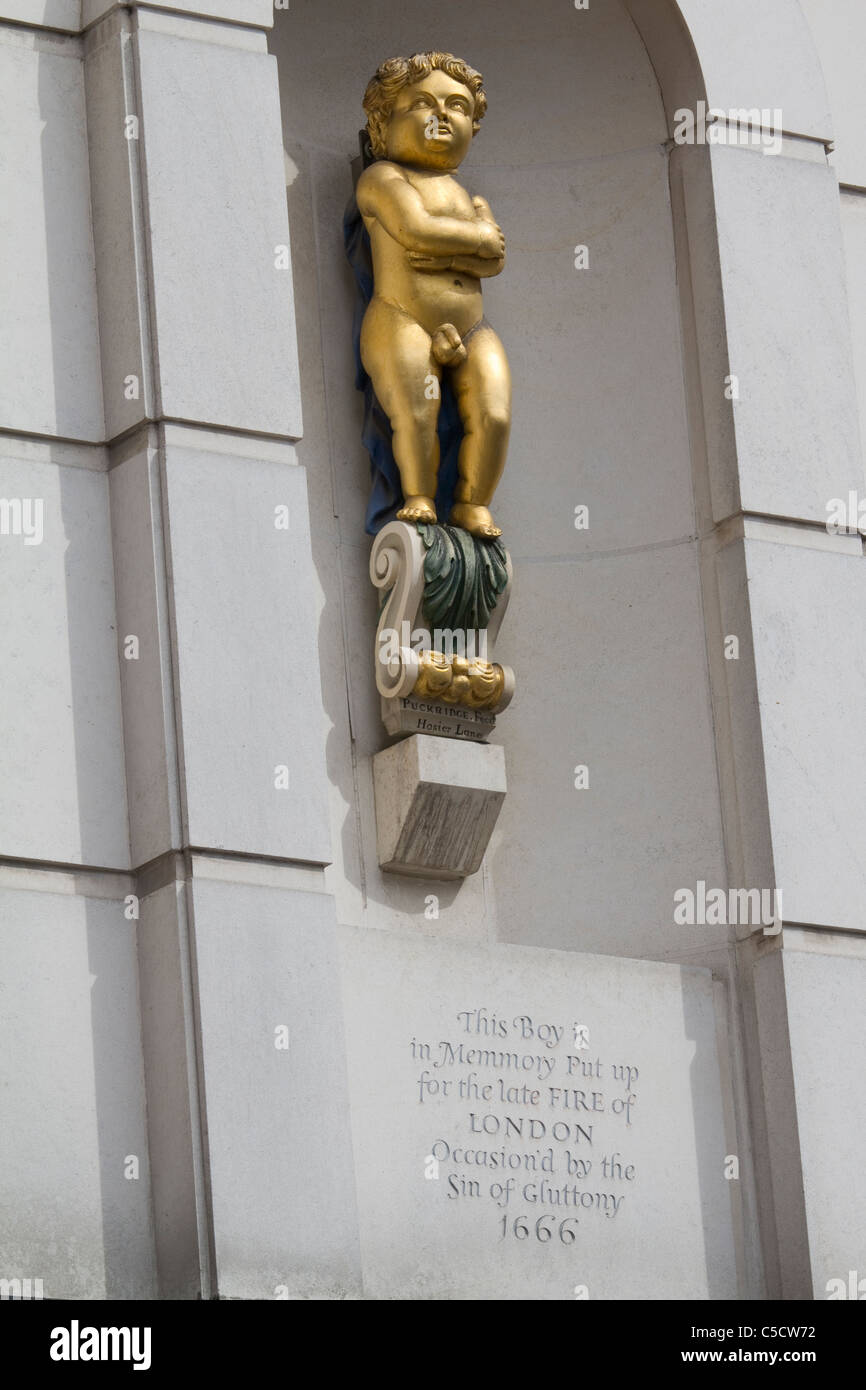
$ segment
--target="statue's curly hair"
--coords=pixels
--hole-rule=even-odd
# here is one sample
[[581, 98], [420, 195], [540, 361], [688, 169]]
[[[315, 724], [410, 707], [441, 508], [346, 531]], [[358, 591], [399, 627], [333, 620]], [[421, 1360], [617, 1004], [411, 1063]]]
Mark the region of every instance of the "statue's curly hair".
[[477, 132], [488, 105], [481, 74], [452, 54], [434, 51], [415, 54], [409, 58], [395, 57], [387, 60], [381, 64], [367, 86], [363, 101], [363, 107], [367, 114], [367, 130], [373, 155], [379, 158], [385, 154], [385, 139], [387, 123], [397, 96], [404, 86], [418, 82], [437, 69], [466, 86], [474, 97], [473, 134]]

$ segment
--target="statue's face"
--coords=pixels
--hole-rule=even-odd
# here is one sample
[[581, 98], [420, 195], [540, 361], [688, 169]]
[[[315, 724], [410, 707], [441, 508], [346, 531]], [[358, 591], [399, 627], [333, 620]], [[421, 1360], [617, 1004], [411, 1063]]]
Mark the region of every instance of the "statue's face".
[[474, 96], [468, 88], [440, 70], [434, 70], [425, 78], [403, 88], [396, 99], [388, 124], [386, 142], [386, 157], [394, 161], [424, 168], [447, 170], [457, 169], [467, 152], [473, 136]]

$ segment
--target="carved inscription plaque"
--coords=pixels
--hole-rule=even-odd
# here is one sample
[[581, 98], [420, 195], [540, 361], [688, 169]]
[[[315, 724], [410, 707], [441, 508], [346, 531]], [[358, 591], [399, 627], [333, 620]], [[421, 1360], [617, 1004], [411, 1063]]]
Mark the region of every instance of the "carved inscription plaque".
[[734, 1287], [730, 1184], [723, 1177], [726, 1156], [711, 979], [703, 970], [505, 946], [479, 947], [383, 932], [344, 930], [343, 947], [348, 1062], [365, 1286], [374, 1297], [556, 1299], [729, 1297]]
[[[639, 1069], [634, 1060], [613, 1062], [593, 1047], [589, 1025], [573, 1020], [544, 1019], [525, 1013], [509, 1017], [482, 1005], [459, 1010], [443, 1036], [432, 1042], [412, 1037], [409, 1047], [420, 1068], [416, 1081], [418, 1104], [427, 1105], [431, 1128], [437, 1135], [425, 1160], [425, 1179], [442, 1183], [442, 1195], [448, 1201], [487, 1200], [497, 1209], [499, 1237], [576, 1244], [579, 1225], [593, 1216], [615, 1220], [636, 1180], [637, 1166], [626, 1152], [638, 1104]], [[462, 1113], [456, 1131], [445, 1133], [455, 1109], [437, 1129], [438, 1112], [448, 1097]]]

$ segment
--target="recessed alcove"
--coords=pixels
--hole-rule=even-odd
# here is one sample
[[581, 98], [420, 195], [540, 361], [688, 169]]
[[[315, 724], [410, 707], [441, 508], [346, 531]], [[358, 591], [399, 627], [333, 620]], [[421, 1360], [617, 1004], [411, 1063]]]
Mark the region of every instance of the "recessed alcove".
[[[517, 694], [494, 735], [506, 748], [509, 790], [481, 879], [445, 897], [436, 929], [506, 940], [635, 956], [674, 955], [697, 944], [678, 940], [671, 916], [674, 890], [699, 878], [724, 884], [725, 864], [699, 572], [686, 362], [671, 188], [669, 127], [655, 69], [640, 33], [621, 0], [600, 0], [585, 11], [547, 0], [525, 12], [493, 3], [440, 5], [434, 21], [421, 5], [379, 4], [359, 22], [352, 4], [336, 2], [278, 12], [270, 43], [279, 65], [305, 432], [298, 451], [309, 477], [314, 560], [321, 588], [320, 636], [338, 861], [333, 877], [344, 920], [427, 929], [423, 886], [383, 881], [376, 864], [368, 762], [385, 743], [371, 665], [375, 601], [367, 576], [369, 538], [363, 533], [370, 467], [360, 441], [361, 399], [355, 390], [350, 334], [354, 287], [340, 240], [366, 81], [385, 56], [432, 47], [456, 52], [482, 72], [490, 106], [463, 170], [466, 187], [487, 197], [508, 238], [506, 272], [484, 285], [485, 311], [507, 346], [514, 382], [514, 416], [509, 458], [494, 507], [515, 563], [515, 589], [497, 652], [517, 674]], [[686, 89], [679, 32], [674, 25], [679, 95]], [[701, 945], [721, 944], [728, 933], [707, 927]], [[576, 766], [589, 767], [589, 788], [575, 789]], [[589, 527], [576, 526], [578, 507], [588, 508]]]

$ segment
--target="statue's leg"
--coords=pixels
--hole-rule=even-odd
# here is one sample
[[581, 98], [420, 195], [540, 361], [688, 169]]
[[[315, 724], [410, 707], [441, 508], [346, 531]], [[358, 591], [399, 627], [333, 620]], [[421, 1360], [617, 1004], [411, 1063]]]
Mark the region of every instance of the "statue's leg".
[[384, 300], [374, 298], [366, 311], [361, 336], [361, 356], [377, 396], [392, 425], [394, 457], [399, 470], [405, 503], [397, 516], [405, 520], [436, 521], [435, 500], [439, 462], [439, 445], [437, 433], [441, 369], [432, 356], [430, 335], [402, 310]]
[[453, 523], [479, 536], [492, 537], [501, 534], [488, 509], [505, 464], [511, 420], [511, 378], [505, 351], [497, 334], [485, 323], [465, 339], [467, 359], [452, 372], [452, 379], [464, 428], [464, 436], [458, 459], [459, 476], [451, 518]]

